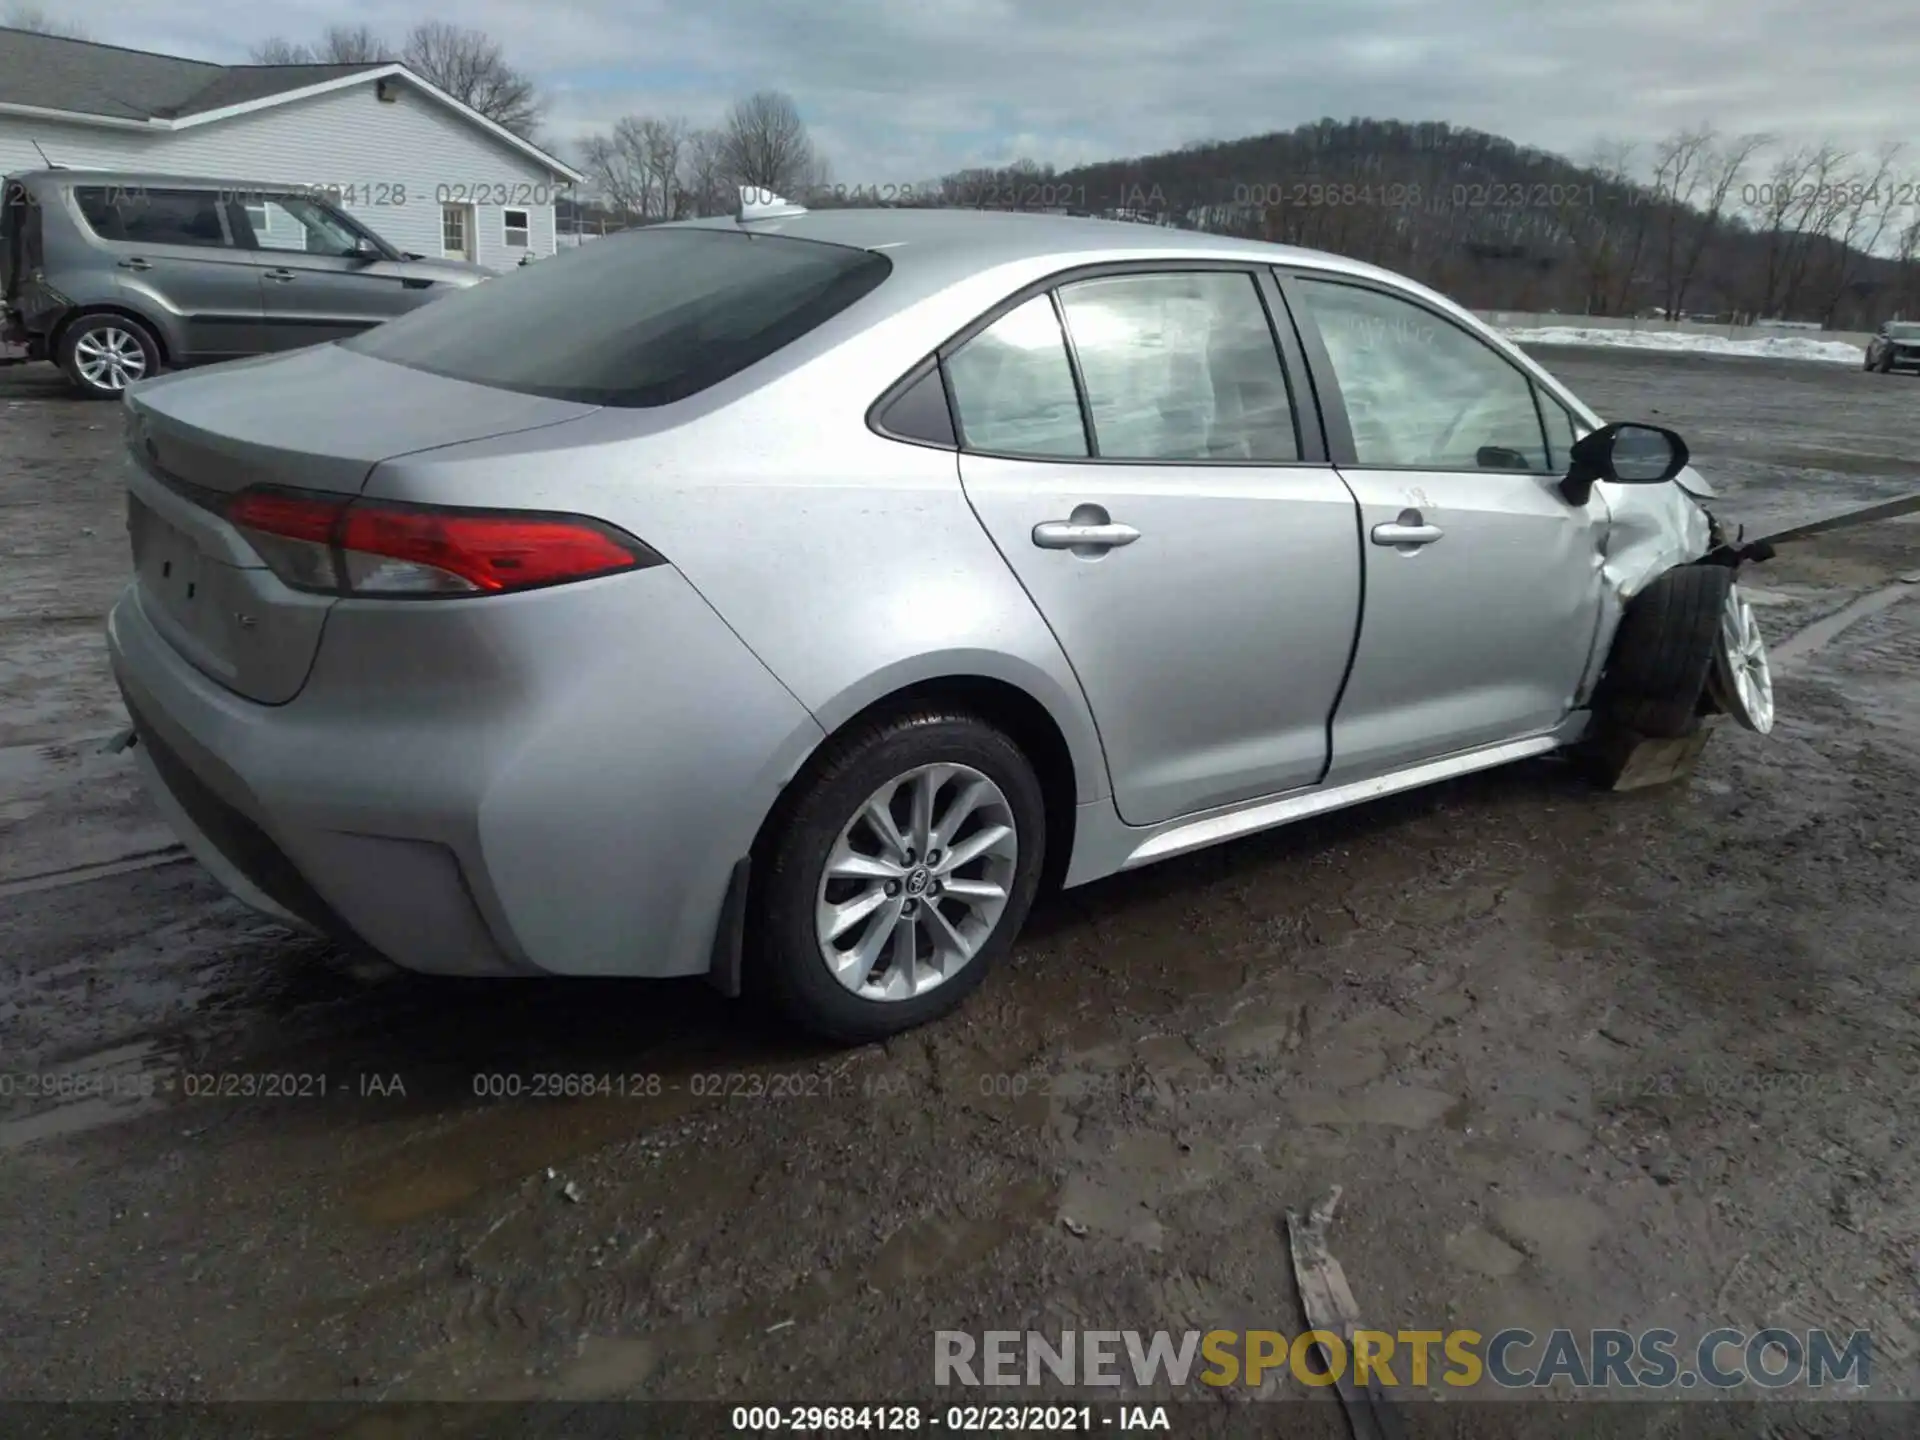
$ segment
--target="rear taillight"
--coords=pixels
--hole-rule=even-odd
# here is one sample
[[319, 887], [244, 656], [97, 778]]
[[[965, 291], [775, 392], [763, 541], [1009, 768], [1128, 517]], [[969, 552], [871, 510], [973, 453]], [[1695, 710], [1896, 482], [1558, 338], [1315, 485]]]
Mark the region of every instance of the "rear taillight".
[[229, 500], [225, 512], [284, 584], [310, 592], [369, 597], [426, 598], [508, 593], [618, 573], [664, 563], [659, 555], [633, 537], [603, 522], [580, 516], [426, 506], [345, 498], [278, 489], [251, 489]]

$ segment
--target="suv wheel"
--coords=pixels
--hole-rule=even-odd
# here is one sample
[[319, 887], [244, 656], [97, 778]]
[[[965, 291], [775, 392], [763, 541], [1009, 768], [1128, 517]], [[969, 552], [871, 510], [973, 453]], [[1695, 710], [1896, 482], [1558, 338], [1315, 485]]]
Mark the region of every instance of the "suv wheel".
[[160, 366], [159, 348], [151, 333], [137, 321], [115, 314], [99, 314], [80, 317], [64, 331], [58, 347], [57, 362], [80, 392], [92, 398], [118, 398], [131, 383], [158, 373]]
[[839, 739], [798, 790], [764, 846], [750, 945], [748, 979], [797, 1024], [828, 1039], [853, 1044], [870, 1042], [920, 1025], [957, 1007], [1011, 943], [1034, 900], [1044, 855], [1045, 810], [1040, 787], [1026, 756], [1008, 737], [975, 715], [929, 709], [870, 725]]

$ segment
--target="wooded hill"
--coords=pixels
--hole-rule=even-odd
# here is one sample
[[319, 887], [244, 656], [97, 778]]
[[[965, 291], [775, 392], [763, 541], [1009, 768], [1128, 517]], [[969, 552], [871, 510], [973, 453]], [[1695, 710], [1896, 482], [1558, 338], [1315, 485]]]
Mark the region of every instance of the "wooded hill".
[[[1380, 264], [1425, 282], [1476, 308], [1617, 315], [1683, 312], [1723, 319], [1765, 317], [1860, 329], [1920, 310], [1920, 187], [1891, 150], [1863, 160], [1829, 145], [1786, 149], [1757, 135], [1725, 140], [1710, 130], [1681, 133], [1648, 148], [1639, 179], [1626, 146], [1584, 165], [1489, 134], [1439, 123], [1327, 119], [1295, 130], [1060, 170], [1028, 162], [949, 175], [910, 202], [1080, 211], [1244, 235], [1318, 248]], [[849, 186], [846, 203], [873, 203]]]

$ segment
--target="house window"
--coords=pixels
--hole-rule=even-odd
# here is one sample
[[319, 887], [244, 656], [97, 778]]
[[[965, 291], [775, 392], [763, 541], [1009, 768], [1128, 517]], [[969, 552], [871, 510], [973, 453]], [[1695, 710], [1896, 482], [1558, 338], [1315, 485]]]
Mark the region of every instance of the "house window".
[[272, 227], [269, 209], [265, 202], [248, 204], [244, 207], [256, 237], [262, 237], [270, 233]]
[[473, 259], [469, 231], [469, 208], [463, 205], [443, 205], [443, 254], [448, 257]]
[[529, 211], [522, 209], [508, 209], [503, 211], [504, 242], [507, 247], [525, 249], [530, 246], [530, 226]]

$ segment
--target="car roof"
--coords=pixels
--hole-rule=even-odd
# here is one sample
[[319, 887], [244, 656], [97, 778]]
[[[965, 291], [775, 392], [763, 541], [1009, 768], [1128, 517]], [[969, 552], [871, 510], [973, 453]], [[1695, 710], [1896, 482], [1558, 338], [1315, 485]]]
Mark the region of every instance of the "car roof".
[[295, 182], [196, 175], [182, 175], [141, 170], [77, 167], [58, 167], [13, 172], [4, 177], [11, 182], [48, 181], [62, 183], [132, 187], [159, 187], [209, 190], [264, 189], [285, 190], [290, 192], [307, 190], [311, 187]]
[[898, 270], [968, 273], [1019, 262], [1058, 261], [1059, 267], [1134, 259], [1238, 260], [1273, 265], [1294, 265], [1390, 280], [1403, 287], [1418, 288], [1402, 277], [1358, 261], [1320, 251], [1151, 223], [1049, 212], [903, 207], [820, 210], [742, 222], [727, 216], [675, 223], [674, 228], [737, 229], [874, 250], [886, 254]]

